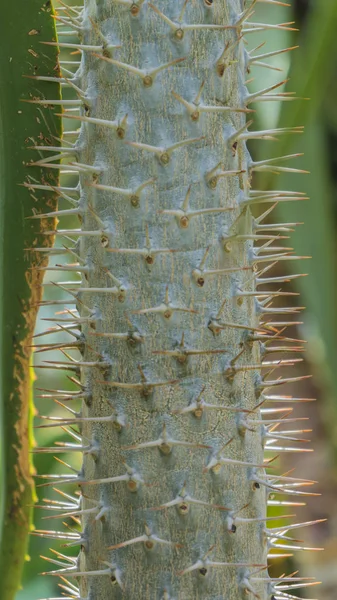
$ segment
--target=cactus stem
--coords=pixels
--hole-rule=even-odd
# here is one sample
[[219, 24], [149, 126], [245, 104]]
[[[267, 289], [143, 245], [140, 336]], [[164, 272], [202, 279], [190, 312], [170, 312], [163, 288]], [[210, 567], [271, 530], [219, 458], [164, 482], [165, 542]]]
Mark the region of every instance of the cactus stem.
[[[62, 351], [61, 360], [44, 360], [37, 367], [65, 371], [72, 390], [40, 388], [41, 399], [50, 399], [67, 411], [65, 417], [41, 415], [38, 428], [59, 427], [69, 441], [35, 450], [43, 454], [83, 453], [82, 467], [77, 470], [55, 456], [70, 474], [42, 475], [39, 487], [74, 484], [80, 488], [73, 497], [55, 488], [61, 499], [39, 503], [50, 513], [45, 519], [72, 519], [65, 532], [39, 530], [34, 534], [82, 546], [77, 560], [57, 553], [49, 561], [59, 568], [50, 574], [61, 578], [61, 596], [89, 600], [92, 596], [111, 597], [111, 584], [128, 585], [127, 596], [136, 588], [140, 599], [148, 595], [166, 600], [183, 595], [198, 597], [200, 583], [214, 567], [219, 569], [204, 592], [211, 597], [222, 595], [228, 567], [233, 567], [231, 597], [245, 593], [259, 599], [286, 600], [288, 586], [305, 586], [301, 579], [268, 578], [265, 562], [307, 548], [289, 532], [307, 523], [269, 528], [266, 507], [302, 506], [304, 496], [320, 495], [304, 491], [315, 482], [275, 473], [273, 462], [284, 452], [312, 451], [285, 445], [305, 441], [306, 428], [295, 415], [291, 404], [314, 399], [269, 394], [274, 387], [304, 380], [307, 376], [279, 378], [277, 369], [293, 366], [303, 358], [268, 359], [270, 354], [297, 356], [303, 349], [302, 341], [286, 336], [285, 330], [303, 307], [274, 306], [274, 298], [298, 295], [277, 288], [303, 274], [268, 276], [279, 261], [307, 258], [295, 255], [292, 248], [279, 245], [299, 223], [266, 223], [278, 203], [308, 199], [303, 192], [250, 189], [253, 172], [304, 172], [279, 165], [298, 154], [252, 161], [245, 145], [249, 139], [278, 140], [280, 135], [302, 133], [303, 127], [273, 128], [252, 132], [246, 116], [254, 102], [294, 100], [293, 93], [279, 91], [287, 79], [249, 95], [245, 87], [252, 66], [277, 69], [268, 59], [296, 47], [270, 52], [246, 51], [242, 35], [259, 31], [294, 31], [293, 23], [266, 24], [250, 21], [259, 0], [231, 0], [223, 13], [213, 0], [204, 0], [200, 15], [194, 3], [184, 0], [178, 10], [166, 6], [163, 13], [153, 2], [126, 0], [86, 0], [85, 7], [67, 7], [62, 1], [57, 19], [64, 50], [74, 50], [75, 60], [63, 60], [61, 78], [38, 76], [34, 79], [61, 85], [69, 100], [60, 103], [63, 118], [78, 121], [79, 129], [68, 133], [65, 142], [53, 135], [40, 146], [31, 138], [42, 158], [28, 165], [79, 178], [75, 187], [49, 185], [47, 173], [40, 183], [28, 175], [24, 184], [34, 201], [35, 189], [55, 193], [71, 204], [69, 209], [31, 215], [36, 220], [78, 215], [81, 227], [65, 230], [53, 224], [43, 234], [65, 238], [52, 254], [63, 256], [50, 267], [38, 266], [37, 270], [77, 272], [76, 281], [48, 282], [67, 294], [66, 307], [45, 321], [54, 325], [38, 336], [68, 333], [70, 342], [34, 344], [35, 352]], [[166, 552], [154, 552], [159, 567], [136, 579], [143, 546], [150, 551], [158, 544], [184, 549], [184, 562], [172, 552], [168, 569]], [[176, 520], [196, 510], [199, 523], [191, 543], [191, 526]], [[253, 535], [220, 536], [224, 530], [232, 534], [247, 523]], [[104, 561], [106, 551], [118, 551], [118, 565]], [[41, 94], [29, 100], [46, 107], [54, 105]], [[152, 511], [150, 525], [138, 522], [143, 512]], [[253, 210], [256, 205], [269, 204], [260, 217], [254, 217]], [[222, 274], [228, 277], [227, 287], [218, 300]], [[189, 491], [174, 474], [179, 473], [193, 485]], [[35, 305], [61, 305], [65, 300], [46, 300]], [[179, 579], [175, 576], [195, 573], [200, 579]], [[125, 513], [132, 493], [132, 497], [132, 519]], [[79, 44], [67, 38], [79, 31]], [[266, 4], [287, 5], [279, 0], [265, 0]], [[130, 462], [127, 466], [122, 454], [132, 452]], [[197, 449], [209, 450], [205, 461]], [[216, 546], [218, 562], [209, 557]], [[121, 519], [113, 519], [113, 510], [118, 509]], [[42, 242], [35, 250], [45, 256]], [[207, 41], [211, 54], [201, 51]], [[81, 352], [76, 359], [68, 348]], [[162, 540], [152, 531], [164, 531]]]

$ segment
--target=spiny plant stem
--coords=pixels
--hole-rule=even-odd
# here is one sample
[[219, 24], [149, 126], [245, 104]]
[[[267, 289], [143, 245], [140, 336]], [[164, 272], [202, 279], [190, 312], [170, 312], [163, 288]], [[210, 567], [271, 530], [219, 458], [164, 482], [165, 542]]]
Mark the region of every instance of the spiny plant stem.
[[[286, 191], [264, 193], [251, 189], [253, 170], [268, 170], [270, 161], [253, 162], [245, 144], [252, 137], [264, 139], [286, 133], [301, 133], [301, 128], [249, 132], [246, 114], [255, 102], [291, 98], [277, 90], [280, 84], [249, 95], [244, 82], [254, 61], [244, 48], [243, 34], [269, 27], [250, 21], [256, 1], [246, 6], [240, 0], [148, 2], [85, 0], [83, 10], [61, 7], [60, 22], [77, 30], [80, 43], [62, 45], [80, 51], [82, 61], [71, 82], [77, 99], [63, 104], [80, 112], [69, 117], [80, 122], [76, 143], [60, 150], [64, 168], [78, 173], [79, 183], [67, 214], [79, 214], [80, 228], [67, 233], [79, 239], [70, 251], [72, 267], [81, 278], [66, 288], [77, 309], [56, 320], [60, 329], [67, 323], [70, 342], [39, 346], [38, 351], [61, 349], [65, 356], [54, 367], [74, 369], [77, 391], [48, 391], [42, 396], [67, 401], [82, 399], [81, 410], [59, 424], [75, 439], [58, 449], [84, 453], [81, 471], [58, 477], [58, 485], [72, 481], [80, 485], [81, 497], [63, 505], [64, 513], [80, 519], [82, 532], [35, 532], [81, 546], [77, 562], [56, 561], [62, 568], [51, 573], [64, 576], [77, 599], [94, 600], [110, 598], [236, 600], [247, 594], [262, 600], [287, 597], [267, 574], [267, 560], [281, 548], [296, 549], [296, 545], [281, 545], [290, 526], [268, 527], [267, 507], [270, 493], [287, 496], [307, 494], [296, 487], [313, 483], [276, 476], [272, 462], [276, 452], [307, 450], [288, 445], [302, 440], [303, 429], [280, 429], [288, 412], [269, 418], [263, 403], [283, 402], [286, 397], [270, 395], [270, 388], [299, 379], [276, 375], [274, 370], [295, 364], [297, 359], [268, 360], [269, 351], [292, 351], [294, 341], [283, 333], [297, 309], [273, 307], [280, 290], [260, 288], [274, 279], [265, 275], [276, 262], [299, 258], [277, 244], [277, 235], [288, 228], [279, 223], [261, 234], [263, 223], [252, 216], [250, 204], [303, 199]], [[79, 360], [65, 351], [79, 350]], [[52, 153], [46, 164], [51, 167], [55, 158]], [[289, 169], [272, 165], [271, 170]], [[61, 225], [57, 235], [66, 234]]]

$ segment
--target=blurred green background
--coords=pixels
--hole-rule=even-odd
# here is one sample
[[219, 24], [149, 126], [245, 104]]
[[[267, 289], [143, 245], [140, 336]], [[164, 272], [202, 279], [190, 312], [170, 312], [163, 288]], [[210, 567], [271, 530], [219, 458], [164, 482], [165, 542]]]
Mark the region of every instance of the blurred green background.
[[[276, 221], [303, 222], [290, 237], [296, 254], [313, 256], [312, 260], [283, 263], [280, 274], [288, 269], [309, 274], [295, 281], [293, 286], [287, 285], [287, 289], [301, 292], [299, 305], [305, 305], [303, 324], [288, 331], [295, 337], [307, 340], [304, 362], [297, 369], [297, 374], [313, 373], [313, 379], [287, 389], [294, 396], [316, 397], [318, 401], [294, 406], [294, 415], [310, 417], [309, 425], [313, 430], [311, 437], [314, 454], [282, 455], [281, 470], [286, 471], [296, 466], [295, 475], [320, 481], [314, 490], [323, 493], [320, 498], [308, 498], [306, 506], [298, 509], [298, 522], [328, 517], [327, 522], [300, 531], [306, 546], [325, 547], [325, 552], [297, 552], [293, 558], [273, 561], [275, 575], [300, 569], [300, 576], [315, 576], [323, 584], [307, 592], [296, 590], [297, 596], [332, 600], [336, 597], [337, 579], [337, 472], [336, 468], [337, 438], [337, 256], [336, 248], [337, 214], [336, 189], [337, 174], [337, 0], [292, 0], [292, 7], [260, 2], [251, 21], [271, 23], [295, 22], [300, 32], [281, 30], [247, 34], [248, 50], [266, 42], [260, 53], [299, 45], [296, 50], [268, 59], [268, 64], [282, 71], [256, 67], [251, 68], [250, 91], [259, 90], [290, 77], [285, 90], [295, 91], [298, 99], [290, 102], [262, 102], [252, 106], [256, 110], [254, 130], [278, 126], [305, 126], [305, 134], [280, 137], [279, 142], [259, 141], [249, 144], [254, 160], [303, 152], [304, 156], [290, 162], [289, 166], [310, 170], [310, 174], [263, 174], [255, 178], [254, 187], [258, 189], [287, 189], [305, 192], [310, 201], [280, 204], [272, 215]], [[42, 577], [36, 574], [51, 567], [38, 556], [51, 556], [48, 547], [55, 543], [32, 536], [30, 547], [30, 561], [26, 563], [22, 590], [17, 595], [17, 600], [32, 600], [60, 595], [55, 578]], [[36, 368], [40, 388], [63, 388], [70, 383], [65, 379], [69, 373]], [[35, 459], [36, 470], [41, 473], [66, 472], [64, 467], [56, 465], [52, 455], [38, 455]], [[61, 520], [44, 520], [47, 511], [36, 510], [34, 520], [35, 528], [62, 530]], [[39, 446], [51, 446], [59, 435], [56, 429], [37, 429], [35, 435]], [[45, 331], [47, 319], [53, 318], [57, 306], [45, 306], [41, 310], [36, 333]], [[61, 298], [63, 293], [48, 282], [56, 278], [52, 271], [45, 279], [46, 299]], [[35, 402], [38, 414], [50, 414], [50, 401], [38, 397], [40, 393], [37, 389]], [[41, 358], [36, 353], [35, 364], [41, 367], [43, 360], [58, 360], [59, 352], [51, 352]], [[37, 489], [40, 499], [56, 495], [49, 487]], [[65, 340], [63, 334], [49, 336], [48, 342]], [[68, 225], [76, 227], [78, 223], [69, 220]], [[60, 257], [54, 256], [52, 262], [57, 263]], [[73, 130], [73, 121], [69, 121], [69, 128]], [[67, 208], [61, 200], [60, 208]], [[42, 337], [37, 343], [42, 343], [46, 338]], [[60, 414], [55, 404], [55, 414]], [[62, 455], [66, 463], [69, 457]]]

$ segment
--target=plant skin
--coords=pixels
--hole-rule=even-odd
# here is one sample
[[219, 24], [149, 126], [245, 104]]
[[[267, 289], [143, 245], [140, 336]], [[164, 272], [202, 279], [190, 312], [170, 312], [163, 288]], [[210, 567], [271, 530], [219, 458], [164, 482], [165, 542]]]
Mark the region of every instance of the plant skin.
[[[46, 255], [27, 249], [36, 246], [50, 247], [53, 241], [52, 237], [43, 235], [44, 222], [30, 220], [33, 211], [45, 212], [57, 206], [56, 194], [39, 190], [29, 193], [19, 184], [27, 181], [27, 164], [36, 160], [36, 152], [31, 146], [38, 143], [50, 143], [52, 136], [61, 137], [61, 119], [52, 113], [38, 111], [36, 105], [21, 102], [33, 96], [42, 98], [51, 93], [58, 98], [60, 93], [59, 82], [49, 83], [39, 82], [29, 78], [42, 72], [46, 75], [57, 75], [57, 48], [49, 47], [42, 53], [41, 40], [52, 40], [55, 35], [55, 26], [51, 14], [51, 7], [39, 0], [29, 0], [29, 2], [6, 2], [2, 8], [0, 27], [1, 42], [0, 69], [0, 235], [1, 242], [0, 263], [0, 430], [1, 479], [0, 540], [0, 600], [12, 600], [19, 586], [27, 549], [27, 536], [31, 526], [31, 514], [34, 494], [29, 446], [32, 442], [31, 423], [32, 416], [31, 393], [33, 374], [31, 368], [31, 347], [38, 306], [42, 293], [41, 287], [43, 272], [37, 269], [46, 265]], [[43, 178], [53, 185], [57, 185], [58, 171], [34, 167], [34, 178]]]
[[[60, 520], [70, 516], [81, 522], [81, 531], [38, 531], [34, 534], [64, 540], [67, 546], [79, 545], [77, 560], [57, 553], [53, 575], [64, 577], [61, 588], [79, 600], [146, 599], [239, 600], [247, 595], [264, 600], [287, 598], [292, 587], [309, 585], [301, 578], [283, 577], [281, 582], [268, 577], [267, 564], [282, 549], [304, 549], [286, 533], [306, 523], [289, 524], [289, 514], [275, 528], [268, 522], [267, 505], [293, 506], [313, 482], [276, 474], [273, 460], [280, 452], [305, 452], [303, 430], [290, 415], [289, 404], [305, 400], [282, 395], [282, 385], [302, 378], [279, 375], [277, 369], [295, 365], [299, 344], [284, 333], [290, 317], [301, 309], [274, 305], [274, 298], [292, 293], [278, 289], [290, 276], [269, 274], [274, 262], [298, 259], [278, 242], [292, 226], [264, 222], [277, 202], [303, 200], [303, 195], [285, 191], [264, 192], [253, 189], [253, 171], [286, 171], [282, 157], [254, 162], [247, 149], [249, 139], [273, 139], [286, 133], [300, 134], [301, 127], [251, 132], [250, 113], [256, 102], [291, 99], [274, 86], [250, 95], [244, 83], [251, 68], [270, 56], [247, 54], [242, 37], [255, 29], [271, 27], [253, 23], [252, 14], [256, 0], [246, 6], [239, 0], [173, 1], [86, 0], [83, 9], [61, 6], [60, 23], [79, 33], [79, 43], [62, 42], [58, 46], [79, 51], [82, 59], [72, 78], [63, 80], [75, 90], [77, 99], [64, 101], [65, 116], [80, 124], [75, 144], [63, 146], [61, 158], [80, 179], [70, 194], [70, 211], [53, 212], [51, 216], [79, 215], [79, 230], [50, 229], [50, 235], [77, 237], [76, 243], [69, 250], [72, 262], [52, 269], [76, 271], [78, 280], [65, 286], [75, 310], [57, 316], [58, 327], [69, 327], [70, 342], [39, 346], [39, 352], [59, 348], [65, 355], [52, 366], [71, 370], [77, 390], [49, 390], [42, 396], [65, 402], [71, 417], [49, 417], [42, 427], [63, 426], [72, 440], [55, 448], [40, 448], [38, 452], [82, 452], [83, 466], [69, 475], [49, 476], [42, 485], [78, 484], [82, 496], [65, 496], [57, 507]], [[261, 217], [253, 217], [252, 206], [267, 204]]]

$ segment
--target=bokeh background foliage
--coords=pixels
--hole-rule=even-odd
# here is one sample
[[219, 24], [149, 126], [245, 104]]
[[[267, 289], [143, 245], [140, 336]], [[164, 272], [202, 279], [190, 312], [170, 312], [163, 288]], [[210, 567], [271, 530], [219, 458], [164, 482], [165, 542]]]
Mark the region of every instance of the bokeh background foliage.
[[[301, 315], [304, 324], [293, 328], [288, 334], [307, 340], [304, 363], [298, 366], [298, 374], [312, 372], [314, 377], [303, 385], [289, 387], [287, 392], [296, 396], [316, 397], [318, 402], [299, 405], [295, 415], [310, 417], [310, 425], [313, 429], [311, 446], [316, 450], [312, 455], [284, 455], [281, 460], [285, 471], [296, 466], [297, 475], [320, 481], [314, 490], [322, 493], [322, 498], [309, 499], [298, 515], [301, 521], [328, 517], [328, 522], [306, 529], [304, 538], [307, 546], [325, 546], [325, 552], [297, 552], [296, 556], [274, 562], [274, 574], [287, 573], [299, 568], [302, 576], [313, 576], [324, 583], [306, 596], [334, 600], [337, 583], [337, 513], [335, 500], [337, 481], [335, 462], [337, 454], [337, 370], [335, 365], [337, 356], [337, 254], [336, 250], [337, 208], [336, 196], [337, 172], [337, 0], [289, 0], [293, 6], [258, 4], [252, 20], [258, 22], [283, 23], [294, 20], [300, 32], [285, 31], [254, 33], [249, 36], [249, 47], [253, 48], [266, 41], [260, 53], [299, 45], [298, 49], [269, 60], [270, 64], [281, 69], [281, 72], [257, 67], [252, 68], [250, 88], [252, 92], [289, 78], [284, 90], [296, 92], [298, 100], [283, 103], [265, 102], [252, 106], [256, 110], [254, 128], [259, 129], [278, 126], [306, 126], [303, 135], [281, 136], [278, 142], [263, 141], [251, 142], [250, 149], [255, 160], [276, 156], [304, 152], [304, 156], [298, 158], [288, 165], [311, 171], [308, 175], [287, 174], [259, 174], [254, 183], [256, 189], [285, 189], [301, 191], [310, 197], [309, 201], [279, 204], [274, 212], [276, 221], [299, 222], [303, 224], [295, 228], [290, 244], [298, 255], [313, 256], [311, 260], [282, 263], [282, 272], [308, 273], [286, 288], [302, 292], [298, 304], [307, 308]], [[39, 555], [49, 555], [50, 541], [33, 536], [30, 541], [30, 562], [26, 563], [22, 591], [18, 592], [16, 600], [35, 600], [42, 597], [61, 595], [53, 578], [37, 577], [44, 567]], [[42, 360], [58, 360], [58, 353], [51, 352], [42, 359], [38, 353], [35, 360], [40, 388], [63, 388], [62, 382], [67, 376], [66, 372], [54, 371], [46, 377]], [[57, 468], [52, 455], [38, 455], [34, 461], [36, 470], [41, 473], [64, 471], [64, 467]], [[51, 446], [60, 437], [55, 429], [37, 429], [34, 434], [41, 446]], [[60, 521], [43, 521], [46, 511], [35, 510], [34, 523], [38, 529], [62, 529]], [[56, 275], [47, 273], [44, 287], [46, 300], [62, 299], [62, 291], [49, 283]], [[42, 333], [46, 327], [45, 319], [52, 318], [57, 307], [45, 305], [40, 312], [36, 333]], [[37, 390], [35, 401], [37, 412], [43, 415], [51, 410]], [[38, 493], [41, 499], [52, 494], [48, 487]], [[53, 342], [62, 341], [62, 334], [52, 335]], [[299, 588], [296, 595], [305, 597], [305, 593]], [[78, 223], [69, 220], [68, 225], [76, 227]], [[73, 121], [68, 121], [69, 129], [73, 129]], [[70, 176], [65, 185], [72, 184]], [[60, 208], [66, 208], [60, 199]], [[33, 6], [33, 0], [26, 3]]]

